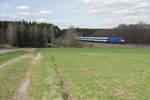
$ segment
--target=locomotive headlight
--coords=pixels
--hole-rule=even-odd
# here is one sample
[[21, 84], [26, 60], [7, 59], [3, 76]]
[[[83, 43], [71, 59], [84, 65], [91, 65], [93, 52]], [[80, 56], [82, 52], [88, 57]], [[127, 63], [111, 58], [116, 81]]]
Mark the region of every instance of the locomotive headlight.
[[121, 40], [121, 42], [125, 42], [125, 40]]

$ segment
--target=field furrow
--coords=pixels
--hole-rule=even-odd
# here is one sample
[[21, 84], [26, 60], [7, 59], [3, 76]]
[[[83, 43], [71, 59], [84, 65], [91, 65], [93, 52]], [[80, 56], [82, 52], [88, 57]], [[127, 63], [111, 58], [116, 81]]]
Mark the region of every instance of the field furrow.
[[[45, 56], [44, 56], [42, 57], [41, 57], [40, 61], [31, 67], [30, 80], [30, 84], [28, 88], [28, 94], [30, 99], [35, 100], [65, 100], [63, 96], [64, 91], [63, 90], [59, 82], [59, 79], [57, 74], [55, 70], [55, 68], [52, 62], [51, 63], [51, 59]], [[44, 54], [41, 51], [42, 55]]]

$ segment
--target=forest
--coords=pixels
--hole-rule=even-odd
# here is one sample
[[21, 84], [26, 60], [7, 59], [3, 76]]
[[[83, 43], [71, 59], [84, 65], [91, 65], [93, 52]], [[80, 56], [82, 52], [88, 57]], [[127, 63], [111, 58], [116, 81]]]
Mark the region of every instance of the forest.
[[51, 24], [43, 23], [30, 22], [20, 21], [15, 22], [7, 21], [1, 21], [0, 24], [0, 45], [7, 44], [18, 47], [45, 47], [49, 44], [47, 43], [51, 43], [52, 40], [50, 39], [53, 37], [59, 37], [59, 36], [61, 32], [59, 31], [61, 31], [58, 27]]
[[[52, 24], [44, 23], [29, 22], [23, 21], [0, 21], [0, 45], [1, 47], [6, 44], [17, 47], [31, 47], [35, 48], [40, 47], [49, 47], [52, 45], [59, 45], [56, 47], [62, 47], [62, 44], [66, 43], [69, 45], [66, 46], [75, 46], [79, 43], [72, 43], [77, 41], [75, 41], [75, 39], [76, 36], [84, 36], [103, 37], [119, 37], [125, 39], [126, 43], [139, 44], [150, 44], [150, 25], [148, 24], [142, 23], [126, 25], [127, 24], [121, 24], [117, 27], [112, 28], [108, 29], [100, 29], [80, 28], [76, 28], [72, 27], [67, 29], [61, 29], [57, 26]], [[71, 43], [67, 43], [68, 42], [72, 42]]]
[[[126, 43], [131, 44], [131, 43], [134, 44], [150, 44], [150, 24], [146, 24], [142, 22], [141, 22], [137, 24], [131, 24], [127, 25], [125, 24], [121, 24], [118, 26], [113, 28], [107, 29], [77, 29], [77, 31], [83, 33], [80, 35], [85, 36], [100, 37], [106, 37], [121, 38], [125, 39]], [[89, 31], [93, 31], [93, 33], [91, 32]], [[89, 32], [91, 33], [88, 33]]]

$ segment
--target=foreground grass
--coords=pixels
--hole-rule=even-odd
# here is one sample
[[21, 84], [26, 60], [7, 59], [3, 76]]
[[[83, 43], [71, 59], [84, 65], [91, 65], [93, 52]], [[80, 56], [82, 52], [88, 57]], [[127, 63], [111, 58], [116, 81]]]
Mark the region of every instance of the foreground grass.
[[0, 54], [0, 64], [2, 64], [8, 61], [9, 60], [17, 57], [25, 54], [29, 52], [27, 51], [15, 51], [11, 52], [7, 52], [2, 54]]
[[[150, 99], [150, 94], [149, 96], [150, 90], [150, 63], [149, 58], [150, 60], [150, 50], [146, 49], [108, 49], [110, 48], [104, 49], [93, 48], [89, 49], [90, 48], [78, 49], [71, 48], [69, 49], [41, 49], [42, 52], [45, 52], [44, 55], [46, 57], [51, 61], [55, 60], [56, 63], [59, 67], [61, 71], [66, 84], [69, 86], [67, 87], [69, 91], [73, 96], [75, 100], [146, 100]], [[52, 75], [51, 73], [50, 76]]]
[[41, 59], [36, 65], [32, 66], [30, 76], [30, 84], [28, 92], [29, 96], [32, 100], [63, 100], [63, 91], [59, 83], [58, 77], [56, 71], [55, 73], [55, 68], [51, 61], [45, 56], [46, 57], [42, 57]]
[[0, 70], [0, 100], [7, 100], [11, 99], [17, 86], [18, 85], [24, 80], [26, 73], [29, 67], [29, 63], [31, 59], [29, 58], [25, 58], [27, 59], [23, 59], [13, 64], [11, 64], [5, 67]]

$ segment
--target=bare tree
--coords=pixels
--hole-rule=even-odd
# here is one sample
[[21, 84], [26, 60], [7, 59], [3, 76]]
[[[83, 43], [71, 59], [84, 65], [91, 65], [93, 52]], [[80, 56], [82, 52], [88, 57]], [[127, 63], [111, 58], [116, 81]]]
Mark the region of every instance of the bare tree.
[[17, 41], [16, 38], [16, 25], [15, 25], [11, 23], [9, 25], [8, 23], [7, 31], [8, 41], [10, 45], [15, 45]]
[[76, 39], [78, 35], [78, 33], [77, 33], [75, 28], [72, 27], [68, 29], [65, 36], [62, 38], [57, 40], [57, 44], [59, 44], [59, 47], [83, 47], [83, 44]]
[[45, 47], [47, 45], [48, 41], [48, 30], [45, 26], [43, 29], [43, 36]]
[[65, 35], [67, 45], [70, 46], [76, 46], [77, 42], [76, 37], [77, 37], [77, 33], [75, 29], [75, 28], [72, 27], [68, 29], [67, 32], [66, 37]]
[[0, 43], [2, 46], [5, 42], [5, 38], [6, 36], [4, 34], [4, 30], [2, 29], [0, 29]]
[[50, 27], [50, 33], [51, 37], [50, 35], [51, 39], [51, 44], [54, 45], [56, 44], [56, 41], [54, 29], [52, 25]]

